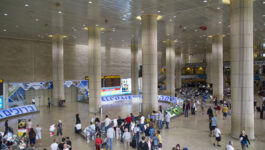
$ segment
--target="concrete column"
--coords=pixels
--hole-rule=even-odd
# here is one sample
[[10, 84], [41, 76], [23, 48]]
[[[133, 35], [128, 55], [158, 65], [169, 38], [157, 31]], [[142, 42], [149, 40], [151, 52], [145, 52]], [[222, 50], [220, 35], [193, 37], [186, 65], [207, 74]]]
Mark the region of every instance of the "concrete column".
[[105, 67], [106, 71], [105, 72], [110, 75], [111, 70], [109, 69], [111, 69], [110, 65], [111, 67], [111, 45], [110, 36], [111, 32], [110, 31], [106, 31], [105, 34]]
[[9, 107], [8, 102], [8, 82], [3, 82], [3, 108], [6, 109]]
[[207, 83], [212, 83], [212, 71], [211, 73], [212, 67], [212, 53], [210, 50], [206, 52], [206, 64], [207, 62], [206, 72], [207, 78], [206, 79]]
[[143, 111], [142, 111], [144, 115], [150, 114], [153, 110], [158, 110], [158, 103], [157, 99], [158, 87], [157, 56], [157, 15], [143, 15], [141, 16], [142, 22], [142, 26], [141, 24], [142, 30], [142, 54], [143, 74], [143, 82], [142, 80], [143, 86], [143, 105], [142, 107]]
[[178, 52], [176, 52], [176, 61], [175, 72], [176, 72], [175, 76], [176, 80], [175, 78], [175, 84], [177, 89], [181, 88], [182, 83], [181, 76], [181, 71], [182, 67], [180, 66], [182, 66], [181, 62], [182, 64], [181, 59], [181, 54]]
[[248, 135], [249, 139], [254, 139], [254, 112], [253, 105], [254, 95], [253, 64], [253, 4], [253, 0], [232, 0], [230, 6], [231, 38], [230, 36], [231, 42], [231, 86], [232, 110], [232, 116], [231, 120], [232, 132], [232, 136], [238, 138], [240, 131], [244, 129]]
[[213, 96], [216, 96], [218, 100], [222, 100], [223, 98], [223, 35], [214, 35], [212, 41], [212, 62], [213, 66], [211, 72], [212, 70], [213, 80]]
[[64, 85], [64, 62], [63, 58], [64, 58], [63, 40], [64, 36], [62, 35], [53, 35], [52, 38], [52, 51], [53, 69], [53, 95], [52, 102], [55, 106], [60, 100], [65, 100]]
[[175, 52], [174, 41], [170, 40], [167, 40], [166, 43], [166, 86], [167, 94], [172, 97], [175, 96], [175, 65], [176, 61]]
[[139, 76], [138, 73], [138, 64], [139, 60], [138, 55], [138, 40], [136, 38], [138, 37], [134, 37], [131, 41], [131, 75], [132, 89], [132, 93], [133, 95], [137, 95], [139, 94], [138, 77]]
[[99, 112], [99, 108], [101, 107], [101, 58], [100, 39], [100, 28], [98, 27], [88, 27], [88, 56], [89, 64], [88, 68], [89, 72], [89, 112], [93, 112], [94, 113]]

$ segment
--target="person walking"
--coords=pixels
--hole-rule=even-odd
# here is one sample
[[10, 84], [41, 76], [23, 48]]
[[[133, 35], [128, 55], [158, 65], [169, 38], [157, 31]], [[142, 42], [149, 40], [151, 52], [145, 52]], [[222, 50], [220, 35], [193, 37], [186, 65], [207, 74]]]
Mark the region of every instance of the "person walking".
[[112, 126], [112, 122], [110, 125], [109, 123], [109, 127], [107, 131], [107, 150], [112, 150], [113, 139], [115, 135], [115, 132]]
[[145, 118], [143, 114], [142, 113], [140, 120], [140, 128], [142, 134], [144, 132], [144, 128]]
[[32, 129], [32, 124], [31, 119], [28, 119], [28, 121], [26, 125], [28, 132], [30, 132], [31, 127]]
[[194, 115], [195, 115], [196, 111], [195, 113], [196, 109], [196, 104], [193, 100], [191, 108], [191, 114]]
[[158, 129], [156, 136], [157, 134], [158, 140], [159, 138], [158, 150], [162, 150], [162, 138], [159, 130]]
[[29, 137], [30, 143], [31, 145], [35, 145], [36, 143], [36, 133], [33, 128], [31, 128], [29, 133]]
[[242, 131], [239, 137], [242, 149], [242, 150], [246, 150], [248, 148], [248, 144], [250, 144], [250, 142], [246, 133], [245, 130], [242, 130]]
[[50, 145], [50, 149], [53, 150], [58, 150], [58, 146], [57, 139], [54, 139], [52, 144]]
[[127, 128], [126, 128], [124, 133], [122, 137], [123, 138], [125, 150], [126, 148], [127, 150], [130, 144], [131, 138], [131, 134], [128, 130]]
[[211, 133], [209, 133], [213, 136], [214, 135], [214, 131], [217, 125], [216, 118], [217, 117], [213, 116], [210, 121], [211, 125]]
[[145, 136], [142, 136], [142, 139], [138, 146], [138, 150], [149, 150], [148, 144], [146, 140]]
[[50, 98], [48, 96], [48, 106], [50, 109], [51, 103]]
[[81, 122], [78, 112], [76, 115], [76, 124], [80, 124]]
[[59, 122], [57, 126], [57, 136], [62, 136], [63, 135], [62, 130], [63, 132], [62, 121], [60, 119]]
[[104, 121], [105, 125], [105, 131], [106, 133], [110, 125], [111, 121], [111, 120], [108, 116], [107, 114]]
[[69, 137], [66, 137], [66, 144], [69, 146], [66, 146], [70, 149], [68, 150], [72, 150], [72, 143]]
[[186, 120], [188, 118], [190, 107], [190, 102], [186, 102], [185, 108], [186, 106], [185, 110], [185, 114]]
[[[214, 129], [215, 138], [215, 142], [212, 144], [215, 146], [217, 144], [218, 147], [221, 147], [220, 143], [221, 139], [221, 133], [220, 129], [216, 126], [215, 131]], [[215, 143], [216, 141], [216, 144]]]
[[8, 118], [5, 122], [5, 132], [8, 132], [9, 127], [8, 124]]
[[162, 111], [159, 111], [159, 121], [158, 119], [159, 127], [160, 131], [163, 127], [164, 113], [163, 115]]
[[213, 116], [213, 111], [211, 107], [212, 106], [210, 106], [207, 111], [207, 114], [209, 118], [210, 121]]
[[166, 125], [166, 129], [169, 129], [170, 117], [170, 113], [168, 111], [165, 117]]
[[228, 114], [229, 109], [228, 108], [226, 104], [223, 106], [222, 112], [223, 110], [223, 120], [226, 120], [226, 118]]
[[228, 145], [226, 145], [226, 150], [234, 150], [233, 144], [232, 140], [231, 142], [230, 140]]
[[42, 133], [41, 132], [42, 128], [38, 125], [37, 124], [36, 131], [36, 137], [37, 143], [39, 140], [39, 145], [41, 146]]

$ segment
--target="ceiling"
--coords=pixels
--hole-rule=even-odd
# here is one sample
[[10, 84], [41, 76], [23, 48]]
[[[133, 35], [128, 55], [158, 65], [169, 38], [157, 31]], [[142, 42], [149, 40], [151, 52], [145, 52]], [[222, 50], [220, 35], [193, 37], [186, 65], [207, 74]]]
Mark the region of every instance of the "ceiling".
[[[63, 34], [67, 36], [65, 42], [70, 43], [83, 44], [87, 44], [87, 32], [83, 28], [90, 25], [102, 27], [106, 29], [101, 34], [103, 46], [106, 42], [110, 43], [112, 47], [129, 47], [131, 38], [138, 32], [141, 32], [140, 27], [140, 21], [135, 18], [142, 14], [157, 14], [164, 17], [158, 23], [158, 50], [164, 50], [163, 41], [170, 37], [179, 41], [175, 46], [181, 48], [183, 52], [187, 52], [191, 54], [204, 52], [207, 47], [210, 47], [211, 40], [208, 35], [219, 33], [223, 33], [227, 35], [224, 40], [224, 46], [225, 50], [229, 50], [229, 26], [230, 22], [229, 13], [229, 5], [222, 4], [222, 0], [0, 0], [0, 37], [6, 37], [37, 40], [48, 41], [52, 41], [48, 37], [49, 34]], [[255, 0], [254, 5], [254, 37], [255, 43], [263, 43], [265, 38], [265, 0]], [[166, 28], [168, 23], [174, 23], [174, 33], [168, 34]], [[200, 26], [206, 26], [208, 30], [200, 30]]]

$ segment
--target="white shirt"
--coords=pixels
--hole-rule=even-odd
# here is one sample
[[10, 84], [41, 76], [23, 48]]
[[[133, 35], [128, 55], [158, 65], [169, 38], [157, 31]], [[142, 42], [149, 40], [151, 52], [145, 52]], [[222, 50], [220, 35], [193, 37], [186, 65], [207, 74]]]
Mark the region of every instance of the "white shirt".
[[37, 127], [36, 129], [36, 133], [37, 135], [41, 135], [41, 132], [42, 128], [41, 127]]
[[32, 102], [35, 102], [35, 99], [33, 97]]
[[168, 112], [167, 115], [165, 117], [166, 122], [170, 122], [170, 114]]
[[110, 122], [111, 124], [111, 119], [107, 118], [103, 121], [105, 122], [105, 127], [109, 126]]
[[52, 143], [50, 147], [51, 147], [51, 150], [57, 150], [58, 148], [58, 144], [56, 143]]
[[234, 150], [233, 146], [228, 144], [227, 146], [226, 144], [226, 150]]
[[144, 124], [145, 118], [143, 115], [140, 119], [140, 124]]
[[114, 138], [115, 132], [113, 128], [112, 127], [108, 129], [107, 132], [107, 138]]
[[164, 120], [164, 116], [163, 113], [159, 113], [159, 120]]
[[221, 133], [221, 131], [217, 128], [215, 128], [215, 137], [220, 137]]
[[131, 139], [131, 135], [130, 132], [125, 132], [123, 135], [123, 139], [126, 140], [130, 140]]
[[116, 127], [117, 127], [118, 123], [117, 124], [117, 119], [113, 119], [113, 126]]

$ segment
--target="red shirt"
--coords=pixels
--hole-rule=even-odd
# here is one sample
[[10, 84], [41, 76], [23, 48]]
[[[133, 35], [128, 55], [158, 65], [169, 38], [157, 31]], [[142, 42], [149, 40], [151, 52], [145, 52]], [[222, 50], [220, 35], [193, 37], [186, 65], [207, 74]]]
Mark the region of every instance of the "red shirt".
[[102, 139], [100, 138], [96, 138], [95, 141], [96, 145], [98, 145], [102, 144]]
[[131, 122], [131, 117], [127, 117], [126, 120], [126, 121], [129, 125]]

